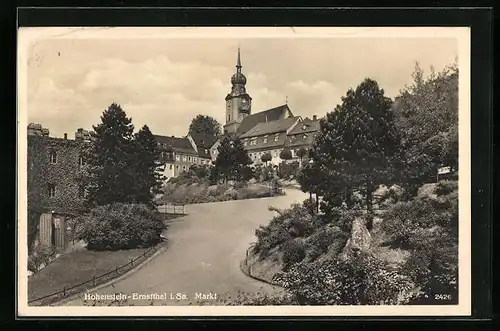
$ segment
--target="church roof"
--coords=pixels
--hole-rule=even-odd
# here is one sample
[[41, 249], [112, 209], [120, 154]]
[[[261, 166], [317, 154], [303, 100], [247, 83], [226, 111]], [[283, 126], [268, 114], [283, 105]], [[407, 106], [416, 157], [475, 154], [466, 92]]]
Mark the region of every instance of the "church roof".
[[175, 152], [179, 152], [188, 154], [192, 154], [197, 155], [196, 151], [194, 149], [188, 139], [189, 138], [183, 138], [171, 136], [169, 138], [168, 136], [154, 135], [155, 139], [158, 143], [162, 144], [162, 147], [168, 147], [172, 148]]
[[286, 112], [292, 112], [286, 104], [250, 115], [244, 118], [239, 126], [237, 130], [238, 134], [243, 134], [247, 132], [259, 123], [263, 123], [268, 122], [275, 121], [283, 118]]
[[320, 124], [319, 120], [314, 120], [307, 118], [305, 118], [305, 119], [292, 129], [289, 133], [289, 135], [292, 135], [304, 133], [315, 132], [320, 130]]
[[289, 118], [275, 120], [257, 124], [251, 129], [240, 136], [240, 138], [244, 138], [276, 133], [282, 132], [287, 130], [301, 117], [287, 117]]

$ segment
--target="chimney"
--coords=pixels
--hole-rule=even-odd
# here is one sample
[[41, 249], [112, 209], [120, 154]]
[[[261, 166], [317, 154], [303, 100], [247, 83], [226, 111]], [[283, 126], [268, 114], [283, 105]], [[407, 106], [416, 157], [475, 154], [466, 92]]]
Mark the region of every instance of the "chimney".
[[67, 133], [64, 133], [64, 139], [67, 140]]
[[313, 115], [313, 120], [316, 121], [317, 119], [317, 115]]

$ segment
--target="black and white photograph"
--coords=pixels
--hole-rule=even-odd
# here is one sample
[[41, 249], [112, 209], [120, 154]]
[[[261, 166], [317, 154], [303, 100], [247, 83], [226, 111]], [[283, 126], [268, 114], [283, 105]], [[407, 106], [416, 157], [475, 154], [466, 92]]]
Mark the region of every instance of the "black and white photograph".
[[18, 30], [18, 152], [19, 156], [18, 285], [19, 313], [24, 315], [71, 316], [141, 315], [146, 316], [307, 315], [338, 316], [361, 315], [469, 315], [471, 310], [469, 81], [470, 77], [469, 28], [250, 27], [113, 27], [31, 27]]

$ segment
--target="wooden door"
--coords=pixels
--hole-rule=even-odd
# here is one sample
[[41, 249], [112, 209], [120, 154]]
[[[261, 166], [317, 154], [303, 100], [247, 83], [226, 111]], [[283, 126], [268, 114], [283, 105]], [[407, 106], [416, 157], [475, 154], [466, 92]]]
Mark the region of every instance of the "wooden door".
[[40, 245], [50, 247], [52, 243], [52, 214], [48, 213], [44, 213], [40, 215], [39, 232]]

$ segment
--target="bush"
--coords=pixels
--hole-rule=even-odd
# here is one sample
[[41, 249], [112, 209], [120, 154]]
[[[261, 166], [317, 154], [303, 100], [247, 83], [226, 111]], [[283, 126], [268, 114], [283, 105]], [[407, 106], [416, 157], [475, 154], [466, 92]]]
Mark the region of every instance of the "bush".
[[412, 296], [406, 295], [414, 289], [414, 283], [407, 277], [401, 274], [399, 270], [389, 269], [385, 263], [369, 255], [360, 255], [351, 260], [345, 261], [338, 259], [329, 260], [322, 263], [298, 263], [291, 267], [289, 271], [280, 273], [274, 277], [274, 281], [282, 285], [291, 296], [301, 305], [373, 305], [384, 304], [391, 305], [408, 303]]
[[80, 237], [87, 242], [89, 249], [98, 250], [112, 250], [127, 249], [152, 246], [160, 241], [160, 235], [166, 227], [160, 215], [154, 211], [149, 209], [145, 205], [137, 204], [127, 204], [118, 203], [109, 205], [97, 207], [81, 218], [82, 229]]
[[268, 255], [269, 250], [295, 237], [304, 237], [310, 235], [314, 230], [313, 225], [314, 221], [313, 218], [307, 209], [303, 205], [295, 204], [290, 208], [279, 212], [279, 215], [274, 217], [267, 226], [261, 226], [256, 230], [257, 242], [254, 250], [259, 253], [262, 258]]
[[28, 257], [28, 270], [34, 272], [34, 273], [38, 271], [42, 265], [47, 265], [55, 255], [55, 249], [52, 247], [39, 245], [34, 248], [32, 252]]
[[292, 178], [296, 176], [299, 170], [299, 163], [295, 161], [290, 163], [282, 162], [279, 166], [277, 173], [278, 177], [281, 179], [287, 179]]
[[319, 229], [313, 234], [307, 238], [307, 250], [309, 261], [313, 261], [321, 255], [328, 252], [330, 248], [331, 256], [337, 256], [342, 250], [346, 244], [347, 240], [349, 236], [349, 233], [344, 232], [337, 227], [333, 228], [328, 227], [324, 227]]
[[458, 182], [456, 181], [448, 181], [444, 180], [446, 181], [440, 181], [436, 186], [434, 193], [440, 196], [446, 195], [458, 190]]
[[282, 248], [283, 250], [283, 259], [282, 257], [283, 265], [283, 270], [287, 270], [293, 265], [300, 262], [305, 258], [306, 254], [304, 246], [300, 241], [296, 240], [290, 240], [285, 242]]

